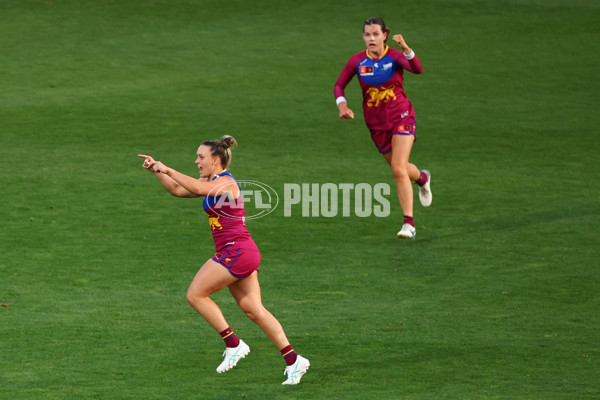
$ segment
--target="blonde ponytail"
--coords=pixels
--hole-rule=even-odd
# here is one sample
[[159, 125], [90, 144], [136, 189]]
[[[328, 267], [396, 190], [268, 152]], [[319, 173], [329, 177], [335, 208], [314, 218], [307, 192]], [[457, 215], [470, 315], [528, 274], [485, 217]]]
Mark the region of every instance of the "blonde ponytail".
[[213, 140], [205, 141], [202, 145], [210, 148], [211, 155], [214, 157], [219, 157], [221, 161], [221, 164], [224, 169], [228, 168], [231, 162], [232, 155], [231, 152], [231, 148], [233, 145], [237, 145], [237, 141], [232, 136], [228, 135], [224, 135], [220, 140]]

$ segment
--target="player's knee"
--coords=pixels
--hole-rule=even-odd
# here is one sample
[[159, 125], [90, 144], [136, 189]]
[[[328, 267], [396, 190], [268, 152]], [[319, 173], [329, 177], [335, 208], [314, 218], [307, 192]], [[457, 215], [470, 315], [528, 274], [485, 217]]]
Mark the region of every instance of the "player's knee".
[[257, 318], [255, 313], [254, 312], [249, 310], [246, 310], [244, 311], [247, 317], [251, 320], [255, 322], [256, 322]]
[[197, 303], [196, 298], [189, 290], [186, 296], [186, 299], [189, 305], [191, 305], [192, 307]]
[[203, 298], [205, 298], [208, 296], [204, 296], [196, 290], [190, 286], [190, 287], [187, 292], [186, 299], [189, 305], [193, 306], [197, 304], [203, 300]]
[[262, 306], [260, 307], [248, 307], [242, 308], [242, 309], [249, 319], [250, 319], [254, 322], [260, 321], [264, 316], [266, 311]]
[[395, 179], [404, 179], [408, 177], [408, 172], [407, 165], [393, 165], [391, 166], [393, 175]]

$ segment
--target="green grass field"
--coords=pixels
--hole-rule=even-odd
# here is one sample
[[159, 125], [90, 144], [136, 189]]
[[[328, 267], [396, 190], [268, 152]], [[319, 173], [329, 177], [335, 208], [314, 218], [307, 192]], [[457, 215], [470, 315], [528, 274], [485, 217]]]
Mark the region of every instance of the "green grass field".
[[[0, 3], [0, 167], [0, 399], [600, 399], [600, 272], [599, 99], [600, 3], [592, 0], [444, 0], [356, 2], [319, 1], [83, 0], [5, 0]], [[264, 304], [279, 318], [296, 350], [311, 360], [312, 368], [297, 387], [282, 387], [284, 364], [276, 348], [223, 291], [214, 296], [233, 328], [253, 349], [248, 358], [227, 374], [215, 373], [224, 346], [217, 333], [185, 303], [186, 288], [201, 264], [213, 254], [213, 244], [200, 200], [174, 199], [141, 166], [137, 153], [148, 153], [185, 173], [197, 174], [193, 155], [200, 142], [230, 133], [239, 140], [230, 170], [239, 178], [267, 183], [282, 195], [285, 183], [388, 183], [395, 188], [391, 172], [373, 146], [362, 117], [357, 79], [349, 85], [346, 95], [357, 116], [355, 121], [339, 121], [332, 86], [349, 56], [363, 48], [362, 21], [373, 14], [383, 17], [394, 33], [402, 33], [423, 62], [424, 75], [406, 75], [405, 88], [416, 109], [419, 130], [411, 161], [432, 172], [434, 199], [431, 209], [416, 206], [417, 241], [399, 241], [394, 237], [401, 224], [401, 211], [394, 194], [389, 218], [302, 217], [297, 208], [286, 218], [281, 207], [267, 217], [250, 221], [248, 226], [262, 251], [261, 280]]]

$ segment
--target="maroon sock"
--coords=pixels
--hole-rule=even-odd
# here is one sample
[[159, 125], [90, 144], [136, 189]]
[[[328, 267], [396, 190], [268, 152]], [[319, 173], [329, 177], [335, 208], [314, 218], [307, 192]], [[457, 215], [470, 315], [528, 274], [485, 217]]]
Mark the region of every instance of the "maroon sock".
[[420, 173], [420, 177], [416, 182], [419, 186], [423, 186], [427, 181], [428, 178], [426, 173], [425, 173], [421, 171]]
[[284, 348], [280, 350], [281, 353], [284, 358], [285, 361], [287, 366], [293, 365], [296, 362], [297, 356], [296, 352], [293, 349], [291, 345], [289, 345]]
[[404, 219], [404, 224], [408, 224], [412, 226], [413, 227], [415, 227], [414, 222], [414, 217], [406, 216], [405, 214]]
[[235, 334], [233, 332], [229, 326], [228, 328], [221, 332], [220, 333], [220, 334], [224, 341], [226, 345], [226, 347], [237, 347], [239, 344], [239, 340]]

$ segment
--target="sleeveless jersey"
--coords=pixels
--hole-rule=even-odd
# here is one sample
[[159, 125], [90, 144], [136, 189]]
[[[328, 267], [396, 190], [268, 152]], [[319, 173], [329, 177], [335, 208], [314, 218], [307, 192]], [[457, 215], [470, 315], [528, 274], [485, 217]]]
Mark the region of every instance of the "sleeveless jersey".
[[[246, 246], [253, 248], [257, 248], [245, 224], [245, 215], [244, 204], [241, 193], [237, 198], [232, 198], [225, 194], [218, 196], [206, 196], [203, 200], [203, 207], [209, 218], [209, 224], [211, 229], [217, 252], [232, 244], [242, 248]], [[215, 180], [223, 176], [227, 176], [236, 179], [226, 170], [216, 175], [211, 180]]]

